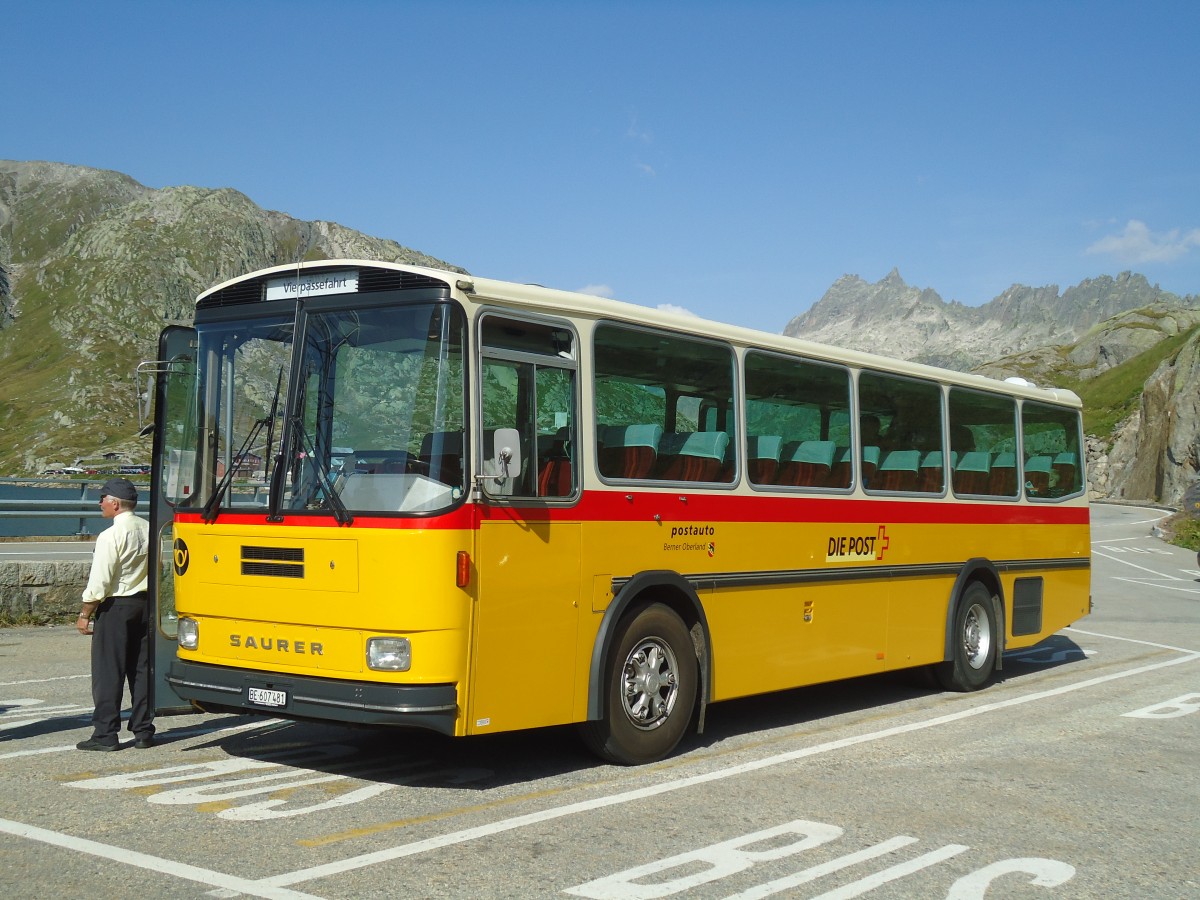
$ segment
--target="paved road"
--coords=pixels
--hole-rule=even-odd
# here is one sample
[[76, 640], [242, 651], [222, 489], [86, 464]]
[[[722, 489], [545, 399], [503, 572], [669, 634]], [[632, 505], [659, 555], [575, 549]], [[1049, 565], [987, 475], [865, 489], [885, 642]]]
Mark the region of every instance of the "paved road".
[[43, 562], [68, 561], [91, 561], [94, 549], [94, 541], [67, 540], [61, 541], [0, 541], [0, 562], [38, 561]]
[[631, 770], [596, 763], [565, 728], [463, 741], [232, 716], [159, 719], [165, 742], [152, 750], [83, 755], [72, 744], [88, 734], [87, 640], [61, 628], [0, 631], [0, 896], [349, 897], [645, 897], [1098, 898], [1199, 897], [1200, 577], [1193, 554], [1165, 545], [1148, 534], [1158, 511], [1099, 506], [1094, 512], [1094, 614], [1035, 649], [1009, 655], [1000, 681], [976, 695], [940, 694], [909, 675], [871, 678], [713, 706], [705, 735], [687, 740], [677, 757]]

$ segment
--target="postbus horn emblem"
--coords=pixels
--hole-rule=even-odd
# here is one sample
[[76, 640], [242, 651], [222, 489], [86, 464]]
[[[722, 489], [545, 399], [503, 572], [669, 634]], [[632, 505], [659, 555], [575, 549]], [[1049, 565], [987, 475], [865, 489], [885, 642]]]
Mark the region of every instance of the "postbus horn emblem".
[[173, 565], [176, 576], [180, 576], [184, 575], [188, 567], [189, 561], [189, 552], [186, 543], [180, 538], [175, 538], [173, 545]]

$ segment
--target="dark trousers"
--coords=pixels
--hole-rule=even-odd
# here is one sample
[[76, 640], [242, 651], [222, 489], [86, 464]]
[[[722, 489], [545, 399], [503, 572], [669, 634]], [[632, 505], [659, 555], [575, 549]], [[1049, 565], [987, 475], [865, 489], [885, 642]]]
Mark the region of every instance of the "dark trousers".
[[120, 714], [125, 685], [129, 685], [132, 707], [128, 728], [140, 739], [154, 735], [153, 714], [149, 704], [149, 641], [147, 627], [149, 602], [145, 594], [128, 597], [111, 597], [102, 602], [96, 612], [92, 646], [93, 739], [104, 744], [119, 744]]

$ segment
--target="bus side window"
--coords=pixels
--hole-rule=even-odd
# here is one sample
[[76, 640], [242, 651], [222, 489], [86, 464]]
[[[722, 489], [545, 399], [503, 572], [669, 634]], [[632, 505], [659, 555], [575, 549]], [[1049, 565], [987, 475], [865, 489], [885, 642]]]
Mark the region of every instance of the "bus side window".
[[604, 479], [695, 481], [710, 483], [731, 483], [737, 467], [734, 391], [735, 358], [728, 344], [631, 326], [602, 323], [596, 327], [594, 341], [595, 376], [594, 395], [597, 469]]
[[1016, 441], [1016, 403], [1011, 397], [952, 386], [949, 392], [949, 407], [951, 458], [951, 486], [955, 494], [1014, 498], [1017, 492], [1014, 449]]
[[[519, 497], [571, 498], [578, 492], [578, 468], [573, 459], [577, 443], [575, 335], [572, 331], [555, 323], [521, 320], [489, 314], [482, 317], [481, 416], [483, 488], [490, 496]], [[509, 435], [513, 459], [521, 461], [502, 479], [497, 477], [502, 463], [495, 455], [493, 432]]]
[[814, 361], [749, 350], [745, 357], [747, 441], [749, 455], [747, 476], [753, 485], [845, 490], [851, 486], [851, 470], [844, 452], [851, 442], [849, 429], [851, 384], [849, 372], [844, 368]]
[[536, 473], [536, 495], [543, 497], [569, 497], [575, 493], [577, 468], [573, 460], [576, 445], [574, 405], [575, 381], [573, 371], [552, 366], [538, 366], [536, 378], [537, 399], [536, 422], [537, 436], [535, 440], [536, 464], [531, 470]]
[[662, 427], [656, 424], [608, 425], [604, 430], [603, 439], [604, 445], [600, 452], [600, 466], [602, 474], [618, 478], [648, 478], [658, 462], [658, 454], [663, 435]]
[[[859, 376], [860, 416], [860, 460], [864, 470], [865, 487], [871, 491], [881, 491], [940, 493], [945, 479], [946, 459], [943, 454], [942, 388], [937, 384], [909, 377], [877, 372], [865, 371]], [[877, 453], [877, 474], [873, 477], [865, 473]], [[873, 440], [872, 436], [886, 419], [886, 426]], [[922, 473], [922, 462], [929, 464]]]
[[1033, 499], [1055, 499], [1077, 494], [1083, 490], [1082, 472], [1078, 464], [1080, 457], [1080, 433], [1079, 418], [1075, 411], [1026, 400], [1022, 403], [1021, 410], [1023, 448], [1023, 485], [1026, 495]]

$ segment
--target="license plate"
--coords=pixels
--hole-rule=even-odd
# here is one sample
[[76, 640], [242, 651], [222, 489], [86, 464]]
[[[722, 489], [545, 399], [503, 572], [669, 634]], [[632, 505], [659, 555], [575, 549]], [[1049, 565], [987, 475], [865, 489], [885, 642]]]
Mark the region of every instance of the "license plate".
[[248, 690], [248, 701], [258, 705], [274, 707], [282, 707], [286, 705], [287, 701], [287, 695], [285, 691], [279, 690], [272, 690], [250, 687]]

